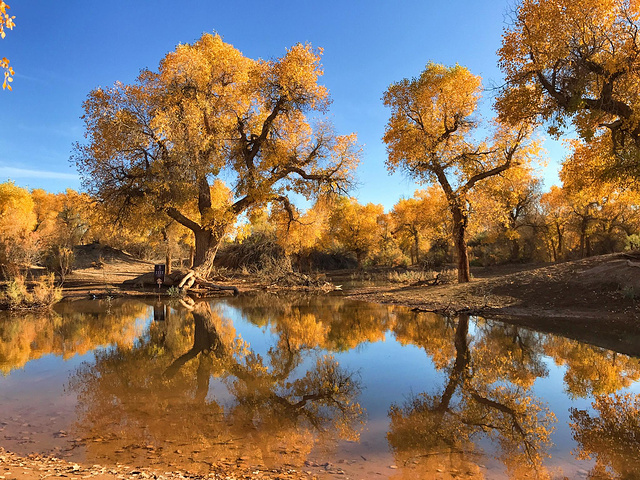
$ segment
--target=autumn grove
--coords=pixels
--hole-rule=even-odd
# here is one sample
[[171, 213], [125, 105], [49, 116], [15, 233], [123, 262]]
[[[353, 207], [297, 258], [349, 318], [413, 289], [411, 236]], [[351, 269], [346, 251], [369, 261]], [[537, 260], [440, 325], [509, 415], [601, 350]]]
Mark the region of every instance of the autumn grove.
[[[5, 280], [26, 274], [31, 265], [43, 267], [63, 279], [74, 268], [74, 246], [98, 242], [149, 260], [165, 257], [168, 266], [180, 264], [205, 279], [220, 268], [243, 268], [256, 273], [274, 269], [304, 272], [351, 268], [392, 267], [427, 270], [453, 268], [458, 282], [471, 281], [471, 267], [524, 262], [556, 262], [640, 248], [640, 44], [637, 34], [640, 23], [640, 6], [634, 1], [521, 0], [505, 28], [497, 61], [505, 80], [498, 91], [487, 92], [481, 78], [463, 66], [430, 63], [410, 78], [399, 78], [379, 95], [389, 114], [384, 135], [387, 168], [419, 183], [421, 188], [402, 197], [387, 213], [380, 204], [360, 204], [353, 195], [359, 169], [367, 165], [355, 132], [337, 132], [331, 121], [331, 95], [322, 83], [322, 49], [308, 44], [291, 45], [279, 59], [250, 59], [218, 35], [204, 34], [196, 42], [181, 44], [161, 58], [156, 69], [143, 69], [134, 82], [92, 89], [83, 104], [84, 137], [75, 142], [71, 159], [83, 180], [83, 191], [58, 193], [24, 189], [10, 181], [0, 184], [0, 271]], [[561, 185], [542, 188], [541, 167], [547, 160], [540, 144], [543, 135], [568, 139], [570, 150], [560, 170]], [[5, 86], [10, 88], [14, 73], [7, 58], [1, 58]], [[493, 104], [493, 118], [480, 118], [479, 105], [483, 98]], [[4, 6], [0, 18], [2, 36], [14, 25]]]

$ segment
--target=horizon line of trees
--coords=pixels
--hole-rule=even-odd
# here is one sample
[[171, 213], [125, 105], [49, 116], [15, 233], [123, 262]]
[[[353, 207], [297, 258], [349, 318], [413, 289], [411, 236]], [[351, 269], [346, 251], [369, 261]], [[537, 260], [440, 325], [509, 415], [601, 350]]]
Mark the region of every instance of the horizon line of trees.
[[[451, 235], [452, 225], [445, 196], [437, 186], [414, 191], [413, 197], [401, 198], [386, 214], [382, 205], [370, 203], [363, 205], [351, 196], [322, 197], [309, 208], [291, 217], [285, 209], [274, 206], [256, 210], [234, 225], [224, 239], [215, 265], [260, 270], [282, 261], [299, 271], [329, 270], [339, 268], [398, 267], [418, 267], [424, 269], [440, 269], [455, 262], [455, 248]], [[477, 266], [524, 262], [556, 262], [640, 248], [640, 193], [611, 183], [594, 185], [572, 182], [542, 193], [540, 180], [529, 170], [515, 174], [497, 176], [470, 196], [470, 220], [468, 226], [470, 263]], [[35, 264], [64, 277], [74, 269], [74, 246], [96, 242], [126, 251], [140, 258], [157, 260], [164, 257], [168, 267], [178, 262], [189, 268], [193, 263], [194, 241], [192, 233], [174, 221], [159, 222], [157, 216], [140, 217], [130, 224], [113, 224], [95, 197], [69, 189], [63, 193], [50, 193], [40, 189], [26, 190], [10, 181], [0, 184], [0, 270], [4, 279], [24, 274]], [[211, 191], [224, 190], [223, 184], [217, 184]]]

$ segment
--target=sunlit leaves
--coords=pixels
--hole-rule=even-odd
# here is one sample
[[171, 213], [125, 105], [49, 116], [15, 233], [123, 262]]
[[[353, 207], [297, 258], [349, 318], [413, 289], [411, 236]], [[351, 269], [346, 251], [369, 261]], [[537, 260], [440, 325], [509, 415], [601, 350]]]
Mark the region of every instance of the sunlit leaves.
[[[217, 249], [229, 226], [245, 211], [278, 201], [286, 210], [292, 210], [287, 194], [294, 192], [313, 198], [324, 193], [344, 192], [349, 186], [360, 154], [355, 135], [339, 136], [327, 120], [319, 120], [313, 125], [306, 116], [323, 114], [328, 104], [328, 91], [317, 83], [321, 75], [320, 54], [309, 45], [295, 45], [280, 58], [267, 61], [249, 59], [218, 35], [205, 34], [193, 44], [180, 45], [161, 61], [158, 72], [144, 70], [135, 84], [93, 90], [84, 104], [88, 143], [77, 146], [75, 160], [87, 184], [108, 204], [121, 215], [142, 204], [164, 213], [194, 232], [196, 247], [196, 265], [207, 273]], [[214, 208], [211, 186], [214, 179], [224, 177], [233, 195], [223, 210]]]
[[[15, 25], [14, 21], [15, 17], [10, 15], [8, 11], [11, 7], [3, 1], [0, 1], [0, 38], [4, 39], [6, 35], [5, 29], [12, 30]], [[4, 72], [4, 78], [2, 88], [12, 90], [10, 83], [13, 81], [14, 70], [9, 64], [9, 60], [5, 57], [0, 58], [0, 67]]]
[[390, 214], [390, 219], [394, 236], [396, 237], [403, 251], [408, 252], [414, 263], [419, 263], [423, 258], [423, 253], [433, 245], [437, 240], [449, 237], [451, 228], [447, 220], [447, 201], [441, 189], [435, 185], [425, 190], [417, 190], [412, 198], [401, 199], [395, 204]]
[[[622, 177], [638, 176], [638, 147], [640, 143], [640, 78], [638, 74], [640, 67], [637, 33], [640, 22], [640, 10], [637, 2], [621, 0], [600, 1], [596, 0], [524, 0], [517, 6], [512, 24], [504, 32], [499, 64], [508, 81], [496, 104], [502, 119], [513, 121], [536, 118], [548, 122], [552, 134], [560, 134], [570, 121], [580, 136], [588, 142], [597, 139], [609, 145], [606, 163], [615, 168], [616, 174]], [[618, 156], [627, 157], [625, 162], [619, 162]]]
[[370, 203], [361, 206], [355, 198], [343, 197], [336, 201], [329, 218], [329, 228], [331, 236], [342, 248], [356, 255], [358, 266], [362, 266], [362, 262], [380, 246], [382, 231], [379, 220], [384, 211], [383, 206]]
[[0, 184], [0, 264], [3, 269], [3, 275], [9, 274], [14, 276], [26, 263], [27, 267], [37, 254], [37, 239], [33, 232], [37, 221], [34, 209], [34, 203], [30, 193], [26, 190], [17, 186], [11, 181]]

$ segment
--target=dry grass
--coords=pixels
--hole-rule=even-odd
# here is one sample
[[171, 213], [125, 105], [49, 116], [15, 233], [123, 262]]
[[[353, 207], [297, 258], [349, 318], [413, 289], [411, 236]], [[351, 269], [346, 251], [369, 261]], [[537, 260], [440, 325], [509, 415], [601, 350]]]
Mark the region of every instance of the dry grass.
[[4, 291], [0, 295], [0, 304], [11, 309], [24, 309], [50, 307], [62, 299], [62, 288], [55, 285], [55, 274], [42, 275], [38, 280], [34, 282], [31, 288], [29, 288], [23, 276], [16, 276], [8, 282]]

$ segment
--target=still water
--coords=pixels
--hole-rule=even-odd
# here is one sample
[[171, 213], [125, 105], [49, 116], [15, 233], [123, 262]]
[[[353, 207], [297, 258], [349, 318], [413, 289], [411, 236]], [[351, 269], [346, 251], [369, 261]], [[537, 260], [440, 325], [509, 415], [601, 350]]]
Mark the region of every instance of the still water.
[[55, 313], [0, 316], [0, 446], [20, 454], [45, 453], [72, 460], [106, 465], [118, 463], [207, 473], [217, 461], [262, 468], [287, 466], [326, 478], [574, 478], [640, 478], [640, 359], [576, 341], [476, 317], [447, 318], [397, 307], [354, 302], [339, 297], [317, 296], [285, 297], [266, 295], [212, 300], [188, 308], [184, 304], [135, 301], [91, 301], [60, 304]]

